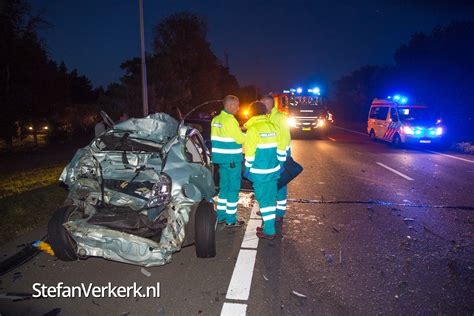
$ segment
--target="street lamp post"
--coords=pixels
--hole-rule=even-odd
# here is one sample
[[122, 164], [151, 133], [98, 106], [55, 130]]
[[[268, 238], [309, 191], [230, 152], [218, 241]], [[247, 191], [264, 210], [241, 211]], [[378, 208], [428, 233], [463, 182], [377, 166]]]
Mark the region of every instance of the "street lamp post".
[[143, 115], [144, 117], [148, 115], [148, 102], [147, 87], [146, 64], [145, 46], [144, 37], [144, 30], [143, 7], [143, 0], [139, 0], [140, 27], [141, 50], [141, 58], [142, 80], [142, 88], [143, 110]]

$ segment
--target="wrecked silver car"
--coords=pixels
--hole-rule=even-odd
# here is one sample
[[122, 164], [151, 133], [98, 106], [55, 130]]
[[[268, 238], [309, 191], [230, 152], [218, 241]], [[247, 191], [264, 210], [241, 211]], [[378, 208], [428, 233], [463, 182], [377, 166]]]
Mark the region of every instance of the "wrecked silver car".
[[59, 179], [68, 187], [69, 194], [64, 207], [57, 210], [50, 220], [48, 226], [49, 241], [56, 256], [61, 260], [70, 261], [93, 256], [143, 266], [163, 265], [171, 261], [172, 254], [184, 246], [195, 243], [197, 257], [215, 257], [215, 243], [216, 216], [211, 200], [215, 193], [210, 154], [199, 132], [191, 127], [179, 123], [168, 114], [158, 113], [142, 118], [135, 118], [116, 124], [95, 139], [87, 146], [78, 150], [72, 160], [63, 171]]

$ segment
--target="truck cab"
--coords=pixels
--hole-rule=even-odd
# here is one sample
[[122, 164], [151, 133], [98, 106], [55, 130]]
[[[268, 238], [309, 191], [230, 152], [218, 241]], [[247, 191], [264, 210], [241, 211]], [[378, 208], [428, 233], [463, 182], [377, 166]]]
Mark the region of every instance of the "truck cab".
[[327, 126], [330, 122], [329, 118], [332, 119], [332, 115], [325, 109], [323, 97], [321, 96], [318, 88], [309, 89], [305, 93], [301, 87], [297, 89], [285, 90], [284, 93], [278, 94], [274, 94], [275, 103], [280, 111], [287, 114], [288, 118], [288, 123], [292, 133], [299, 133], [320, 134], [326, 131]]

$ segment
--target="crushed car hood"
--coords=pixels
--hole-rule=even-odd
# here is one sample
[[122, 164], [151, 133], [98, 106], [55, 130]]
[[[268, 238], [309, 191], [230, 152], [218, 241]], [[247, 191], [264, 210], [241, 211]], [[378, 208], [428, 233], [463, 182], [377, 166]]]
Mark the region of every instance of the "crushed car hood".
[[178, 123], [175, 119], [168, 115], [163, 113], [155, 113], [157, 114], [152, 114], [144, 118], [132, 118], [114, 125], [113, 130], [118, 131], [126, 131], [130, 132], [130, 135], [134, 137], [144, 139], [158, 143], [164, 143], [166, 142], [176, 135], [178, 128]]
[[[72, 160], [64, 169], [59, 179], [69, 187], [69, 191], [73, 194], [73, 198], [80, 198], [79, 194], [84, 191], [94, 192], [100, 200], [101, 188], [99, 183], [91, 180], [91, 176], [103, 179], [106, 184], [104, 199], [106, 203], [118, 206], [128, 206], [136, 210], [143, 208], [146, 204], [151, 190], [150, 186], [158, 181], [162, 166], [161, 150], [164, 145], [177, 135], [178, 123], [175, 119], [165, 113], [156, 113], [143, 118], [133, 118], [117, 124], [92, 141], [90, 145], [78, 150]], [[136, 191], [124, 193], [113, 189], [114, 181], [116, 186], [126, 186], [127, 182], [144, 184], [140, 187], [135, 187]], [[147, 149], [146, 153], [143, 148]]]

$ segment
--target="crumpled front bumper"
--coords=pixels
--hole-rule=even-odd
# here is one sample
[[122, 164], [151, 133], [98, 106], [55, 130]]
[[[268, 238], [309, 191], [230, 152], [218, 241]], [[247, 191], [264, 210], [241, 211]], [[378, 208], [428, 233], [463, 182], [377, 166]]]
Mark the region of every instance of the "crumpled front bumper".
[[[185, 238], [185, 227], [190, 221], [190, 216], [193, 205], [189, 204], [183, 204], [169, 210], [168, 224], [163, 230], [159, 243], [149, 239], [91, 224], [84, 219], [69, 222], [64, 224], [65, 227], [71, 235], [77, 245], [77, 253], [79, 257], [86, 257], [90, 256], [101, 257], [107, 259], [146, 267], [163, 265], [170, 262], [172, 254], [181, 249]], [[192, 220], [190, 224], [195, 223]]]

